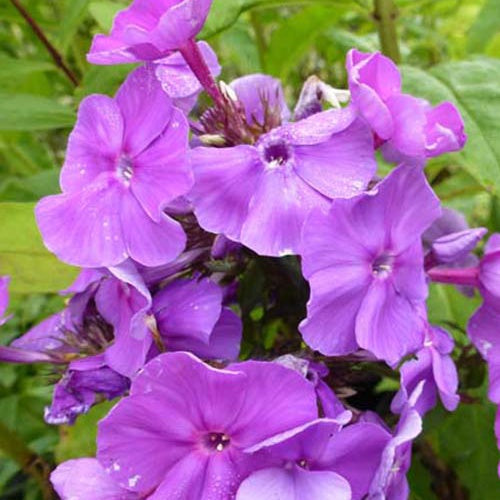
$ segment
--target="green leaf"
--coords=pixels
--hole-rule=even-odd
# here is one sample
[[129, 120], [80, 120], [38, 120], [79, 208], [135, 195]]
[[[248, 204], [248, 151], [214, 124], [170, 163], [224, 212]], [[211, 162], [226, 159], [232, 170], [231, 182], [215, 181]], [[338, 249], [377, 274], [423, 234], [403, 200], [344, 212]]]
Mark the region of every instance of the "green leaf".
[[19, 80], [24, 78], [29, 75], [35, 73], [55, 70], [55, 66], [49, 62], [28, 59], [24, 58], [22, 59], [12, 58], [4, 55], [0, 55], [0, 85], [3, 87], [11, 87], [19, 85]]
[[44, 247], [34, 219], [34, 203], [0, 203], [0, 275], [10, 275], [12, 279], [10, 291], [20, 293], [41, 293], [56, 292], [67, 287], [76, 277], [77, 269], [66, 265], [62, 263]]
[[23, 178], [15, 177], [8, 178], [0, 184], [0, 201], [36, 201], [44, 196], [57, 193], [59, 189], [59, 179], [60, 169], [51, 169], [32, 176]]
[[108, 0], [103, 1], [99, 1], [91, 2], [89, 7], [89, 11], [96, 21], [101, 28], [106, 32], [107, 32], [111, 29], [115, 15], [126, 6], [122, 3], [113, 2]]
[[336, 18], [342, 11], [331, 7], [321, 6], [314, 6], [302, 10], [297, 14], [287, 19], [273, 32], [268, 50], [265, 56], [265, 62], [266, 70], [272, 74], [285, 80], [290, 71], [297, 65], [314, 43], [323, 30], [331, 26]]
[[417, 96], [426, 98], [434, 104], [446, 100], [454, 102], [459, 108], [464, 118], [469, 139], [464, 151], [456, 156], [471, 175], [488, 190], [497, 192], [500, 187], [500, 125], [500, 88], [498, 84], [500, 80], [500, 61], [493, 59], [484, 58], [475, 60], [449, 63], [436, 66], [427, 71], [411, 67], [403, 67], [403, 78], [405, 90]]
[[75, 122], [75, 113], [71, 108], [49, 98], [26, 94], [11, 94], [2, 92], [0, 95], [0, 130], [43, 130], [70, 127]]
[[496, 34], [500, 32], [500, 26], [498, 16], [500, 12], [500, 0], [487, 0], [468, 33], [467, 48], [470, 52], [481, 52], [485, 49], [489, 42]]
[[425, 436], [430, 438], [434, 449], [441, 459], [445, 461], [449, 467], [455, 470], [460, 481], [469, 491], [471, 500], [480, 500], [500, 498], [500, 484], [497, 474], [499, 456], [494, 437], [494, 429], [495, 409], [493, 405], [485, 401], [481, 404], [461, 404], [454, 413], [448, 413], [440, 407], [427, 416], [424, 422]]
[[72, 40], [80, 25], [86, 17], [90, 0], [66, 0], [66, 6], [63, 13], [63, 21], [61, 24], [57, 37], [59, 41], [59, 46], [66, 52], [70, 43]]

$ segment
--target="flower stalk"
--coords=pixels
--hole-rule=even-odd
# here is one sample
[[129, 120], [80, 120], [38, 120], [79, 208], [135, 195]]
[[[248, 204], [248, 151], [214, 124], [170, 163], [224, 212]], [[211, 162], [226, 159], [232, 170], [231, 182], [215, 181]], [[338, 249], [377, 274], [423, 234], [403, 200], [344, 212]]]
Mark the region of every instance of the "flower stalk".
[[394, 62], [399, 63], [401, 59], [397, 33], [396, 21], [398, 14], [396, 6], [393, 0], [374, 0], [374, 11], [373, 15], [377, 23], [380, 43], [383, 54], [391, 58]]
[[179, 49], [181, 54], [205, 90], [215, 102], [217, 106], [223, 108], [224, 106], [224, 99], [220, 90], [215, 81], [205, 60], [194, 39], [190, 39], [186, 44]]
[[35, 453], [26, 445], [18, 434], [0, 422], [0, 450], [19, 465], [25, 473], [30, 475], [36, 480], [40, 487], [44, 500], [50, 500], [55, 499], [55, 494], [49, 481], [50, 467], [42, 458]]

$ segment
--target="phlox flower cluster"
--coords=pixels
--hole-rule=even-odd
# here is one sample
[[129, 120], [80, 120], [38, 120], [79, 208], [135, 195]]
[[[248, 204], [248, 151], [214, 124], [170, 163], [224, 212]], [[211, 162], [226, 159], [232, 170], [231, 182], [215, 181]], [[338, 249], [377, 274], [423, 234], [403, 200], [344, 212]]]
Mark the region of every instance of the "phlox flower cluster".
[[[60, 376], [44, 418], [50, 424], [69, 424], [104, 399], [121, 398], [98, 426], [97, 455], [61, 463], [50, 478], [62, 500], [292, 500], [406, 499], [410, 493], [406, 475], [411, 463], [412, 443], [422, 430], [422, 417], [440, 401], [451, 412], [459, 403], [457, 370], [453, 360], [454, 340], [447, 331], [428, 322], [426, 304], [430, 280], [458, 286], [467, 295], [477, 289], [485, 301], [470, 320], [468, 334], [490, 368], [490, 399], [500, 405], [500, 338], [495, 327], [500, 320], [500, 235], [491, 235], [481, 260], [472, 252], [487, 230], [469, 228], [460, 214], [444, 209], [425, 176], [426, 159], [462, 149], [466, 141], [463, 120], [453, 103], [432, 104], [402, 92], [400, 70], [381, 53], [348, 52], [346, 62], [349, 89], [337, 90], [315, 77], [307, 80], [294, 111], [288, 107], [281, 81], [263, 74], [245, 75], [228, 84], [215, 81], [222, 68], [207, 42], [195, 41], [209, 13], [212, 0], [136, 0], [116, 16], [110, 35], [96, 35], [87, 58], [92, 64], [138, 63], [114, 97], [93, 94], [82, 101], [60, 176], [61, 193], [40, 200], [35, 215], [46, 246], [64, 262], [82, 268], [77, 281], [66, 291], [66, 307], [0, 350], [0, 360], [17, 363], [43, 363], [55, 365]], [[297, 265], [311, 292], [295, 335], [308, 347], [289, 353], [285, 342], [278, 356], [248, 359], [248, 340], [242, 319], [241, 276], [258, 259]], [[358, 408], [349, 399], [353, 389], [337, 383], [336, 362], [380, 364], [401, 379], [392, 403], [392, 420]], [[393, 166], [384, 179], [377, 176], [377, 153]], [[0, 282], [0, 309], [6, 310], [8, 277]], [[197, 98], [205, 90], [213, 104], [203, 107]]]

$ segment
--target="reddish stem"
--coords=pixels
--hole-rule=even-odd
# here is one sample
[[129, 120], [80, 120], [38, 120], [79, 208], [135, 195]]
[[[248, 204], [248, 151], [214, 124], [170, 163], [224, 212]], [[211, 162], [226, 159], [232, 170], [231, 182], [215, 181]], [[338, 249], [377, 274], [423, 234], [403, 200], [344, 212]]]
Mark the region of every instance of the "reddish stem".
[[191, 39], [183, 46], [179, 50], [189, 66], [207, 93], [212, 97], [217, 106], [224, 107], [224, 99], [219, 88], [216, 83], [204, 58], [195, 41], [196, 40]]
[[479, 286], [479, 269], [475, 267], [473, 268], [456, 269], [454, 268], [434, 268], [428, 271], [427, 273], [431, 280], [438, 283], [458, 285], [473, 286], [475, 287]]
[[58, 67], [63, 71], [68, 78], [75, 86], [79, 85], [77, 77], [67, 65], [59, 52], [49, 40], [39, 25], [21, 3], [17, 0], [10, 0], [13, 5], [19, 12], [29, 25], [35, 34], [45, 47]]

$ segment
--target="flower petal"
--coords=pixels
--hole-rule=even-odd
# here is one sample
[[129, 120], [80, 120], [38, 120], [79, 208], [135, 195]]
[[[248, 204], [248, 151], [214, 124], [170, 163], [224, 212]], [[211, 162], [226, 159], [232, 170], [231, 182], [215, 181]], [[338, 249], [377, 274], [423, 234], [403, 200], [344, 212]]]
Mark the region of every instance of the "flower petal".
[[332, 135], [327, 141], [308, 146], [295, 146], [294, 151], [296, 162], [296, 171], [301, 178], [324, 195], [331, 198], [344, 198], [351, 197], [360, 193], [365, 189], [376, 173], [376, 165], [373, 148], [373, 138], [370, 130], [361, 120], [357, 120], [344, 131]]
[[299, 253], [301, 241], [301, 233], [304, 222], [309, 212], [314, 208], [321, 208], [326, 209], [329, 205], [329, 200], [308, 185], [298, 175], [278, 168], [272, 169], [267, 169], [261, 178], [260, 183], [248, 207], [248, 214], [241, 232], [241, 242], [256, 252], [260, 255], [279, 256]]
[[137, 156], [164, 132], [171, 119], [173, 108], [171, 100], [163, 90], [155, 75], [154, 68], [150, 66], [143, 66], [133, 71], [118, 91], [115, 99], [124, 119], [123, 150], [130, 158]]
[[191, 188], [194, 182], [187, 155], [188, 141], [188, 127], [186, 119], [180, 110], [175, 109], [170, 120], [163, 133], [145, 150], [136, 157], [133, 162], [134, 173], [130, 181], [130, 188], [144, 209], [155, 222], [159, 222], [162, 217], [162, 211], [169, 202], [187, 193]]
[[126, 255], [130, 257], [141, 264], [152, 267], [162, 265], [172, 261], [183, 251], [186, 243], [186, 236], [180, 224], [164, 214], [159, 223], [152, 221], [133, 195], [128, 193], [122, 199], [120, 210], [120, 216], [126, 249]]
[[69, 264], [84, 267], [103, 267], [116, 265], [126, 259], [127, 254], [122, 231], [122, 226], [120, 218], [120, 209], [123, 193], [116, 181], [108, 177], [99, 179], [82, 191], [46, 197], [39, 202], [35, 210], [37, 222], [47, 248], [54, 253], [63, 261]]
[[65, 163], [62, 169], [60, 180], [62, 190], [67, 194], [85, 189], [102, 172], [114, 170], [116, 161], [122, 151], [123, 132], [124, 128], [123, 119], [119, 108], [113, 99], [103, 95], [93, 95], [84, 99], [79, 107], [78, 117], [75, 127], [69, 138]]
[[360, 346], [368, 350], [391, 365], [397, 364], [403, 356], [418, 350], [423, 344], [424, 338], [424, 326], [414, 305], [404, 296], [399, 294], [394, 287], [390, 279], [385, 280], [374, 280], [363, 301], [356, 320], [356, 337]]
[[194, 206], [194, 210], [199, 223], [205, 230], [215, 233], [222, 233], [229, 238], [239, 241], [241, 230], [248, 213], [248, 206], [257, 186], [263, 170], [257, 151], [253, 148], [248, 146], [237, 146], [237, 147], [217, 149], [200, 147], [193, 150], [191, 156], [195, 179], [195, 185], [189, 196]]

